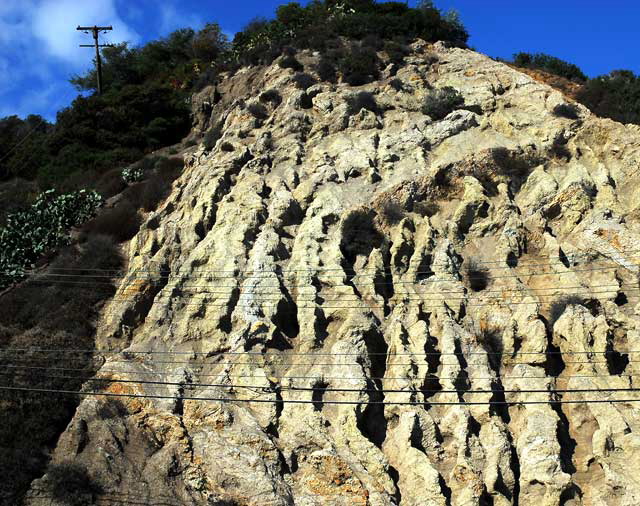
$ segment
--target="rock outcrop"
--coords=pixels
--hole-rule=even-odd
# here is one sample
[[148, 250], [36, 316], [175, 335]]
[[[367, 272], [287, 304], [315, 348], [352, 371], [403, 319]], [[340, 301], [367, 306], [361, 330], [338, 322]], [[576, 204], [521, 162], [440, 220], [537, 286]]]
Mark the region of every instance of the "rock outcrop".
[[[148, 504], [271, 505], [637, 505], [640, 501], [640, 401], [634, 390], [639, 343], [637, 246], [640, 238], [640, 132], [636, 128], [597, 118], [576, 104], [577, 120], [556, 115], [553, 108], [568, 101], [561, 93], [505, 65], [469, 50], [417, 43], [390, 85], [391, 76], [358, 88], [322, 83], [298, 90], [291, 71], [276, 66], [240, 70], [220, 83], [217, 101], [198, 100], [197, 125], [218, 125], [223, 136], [209, 152], [202, 147], [190, 157], [170, 196], [128, 245], [128, 267], [117, 293], [104, 312], [98, 337], [106, 358], [98, 377], [110, 379], [101, 396], [86, 396], [57, 446], [52, 462], [79, 462], [100, 486], [100, 498]], [[463, 95], [465, 105], [437, 121], [421, 112], [427, 90], [451, 86]], [[49, 474], [33, 483], [27, 505], [51, 504]], [[358, 91], [371, 92], [377, 106], [355, 110], [351, 98]], [[260, 97], [268, 89], [278, 90], [282, 101]]]

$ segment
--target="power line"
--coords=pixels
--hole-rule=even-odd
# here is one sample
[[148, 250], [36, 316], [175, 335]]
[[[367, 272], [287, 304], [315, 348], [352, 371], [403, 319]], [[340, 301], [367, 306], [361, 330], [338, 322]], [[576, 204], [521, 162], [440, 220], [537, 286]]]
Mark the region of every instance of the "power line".
[[[603, 375], [599, 374], [590, 374], [586, 375], [578, 374], [565, 375], [562, 373], [557, 376], [536, 376], [526, 375], [514, 376], [510, 375], [478, 376], [468, 376], [469, 381], [484, 380], [501, 380], [505, 379], [514, 380], [524, 379], [529, 380], [569, 380], [577, 378], [605, 379], [618, 378], [631, 378], [640, 377], [640, 374], [627, 373]], [[312, 376], [275, 376], [269, 375], [270, 379], [281, 381], [286, 380], [340, 381], [389, 380], [406, 381], [418, 379], [406, 376], [328, 376], [322, 373]], [[257, 375], [231, 374], [225, 373], [209, 374], [198, 372], [194, 372], [198, 377], [238, 379], [265, 379], [265, 375]], [[137, 371], [133, 372], [129, 371], [105, 369], [101, 367], [98, 372], [108, 374], [121, 374], [141, 376], [156, 376], [169, 375], [165, 372]], [[19, 369], [55, 371], [90, 372], [86, 369], [49, 367], [23, 366], [5, 366], [5, 369]], [[423, 379], [456, 381], [457, 377], [438, 375], [433, 372], [426, 372]], [[533, 366], [542, 364], [525, 364]]]
[[[175, 386], [189, 388], [209, 388], [207, 387], [238, 389], [261, 390], [266, 393], [274, 393], [282, 391], [333, 392], [372, 392], [385, 394], [390, 393], [434, 393], [482, 394], [491, 393], [583, 393], [608, 392], [631, 392], [640, 391], [640, 387], [610, 387], [588, 388], [554, 389], [550, 388], [544, 389], [506, 389], [502, 388], [492, 389], [428, 389], [420, 388], [416, 390], [375, 388], [351, 388], [321, 387], [305, 387], [274, 385], [275, 386], [215, 383], [171, 382], [147, 380], [91, 377], [41, 375], [37, 378], [54, 379], [74, 379], [86, 382], [126, 383], [165, 386]], [[12, 373], [0, 372], [0, 375], [12, 375]]]
[[[269, 363], [247, 362], [200, 362], [198, 365], [188, 361], [170, 361], [154, 360], [151, 365], [166, 364], [178, 365], [225, 366], [248, 365], [267, 367], [319, 366], [345, 367], [352, 366], [364, 366], [365, 364], [358, 362], [350, 362], [346, 363], [334, 362], [275, 362]], [[564, 364], [609, 364], [607, 360], [602, 361], [598, 360], [588, 360], [586, 361], [563, 361]], [[416, 362], [400, 363], [395, 363], [391, 362], [386, 364], [386, 367], [416, 366]], [[13, 357], [5, 358], [17, 364], [25, 363], [30, 364], [35, 359], [17, 360]], [[128, 363], [132, 360], [110, 360], [106, 363], [113, 364]], [[508, 362], [506, 365], [512, 366], [519, 365], [530, 365], [530, 362]], [[460, 365], [460, 362], [442, 362], [440, 366], [449, 366]], [[64, 362], [84, 362], [87, 360], [72, 358], [67, 358]], [[282, 357], [275, 357], [276, 361], [279, 358], [286, 358], [286, 354]], [[363, 353], [363, 358], [366, 358], [366, 353]], [[640, 358], [636, 361], [640, 362]], [[634, 362], [630, 360], [630, 363]]]
[[[26, 348], [6, 348], [0, 352], [1, 357], [2, 352], [21, 353], [55, 353], [70, 354], [74, 353], [87, 354], [98, 354], [105, 355], [120, 354], [141, 355], [145, 354], [156, 355], [205, 355], [211, 357], [229, 355], [252, 355], [268, 357], [267, 352], [238, 351], [217, 351], [213, 352], [181, 351], [137, 350], [113, 350], [87, 349], [58, 349], [30, 347]], [[428, 356], [456, 356], [479, 355], [506, 355], [510, 353], [485, 351], [479, 352], [472, 351], [464, 352], [435, 352], [408, 353], [388, 352], [366, 352], [365, 354], [371, 356], [384, 356], [388, 357], [401, 356], [413, 356], [417, 357]], [[623, 353], [628, 354], [640, 354], [640, 350], [622, 351], [613, 350], [591, 351], [558, 351], [551, 350], [547, 351], [513, 352], [519, 355], [590, 355]], [[287, 351], [275, 356], [311, 356], [315, 357], [326, 356], [361, 356], [363, 353], [353, 352], [348, 353], [344, 352], [291, 352]]]
[[[247, 273], [252, 274], [264, 272], [271, 273], [277, 273], [274, 271], [268, 271], [265, 269], [243, 270], [239, 269], [230, 270], [214, 269], [197, 270], [200, 273], [226, 273], [231, 274], [235, 277], [242, 273]], [[341, 271], [350, 270], [343, 267], [337, 267], [335, 268], [318, 268], [296, 269], [283, 269], [277, 274], [282, 275], [290, 273], [321, 272]], [[558, 260], [557, 261], [537, 263], [519, 264], [516, 267], [506, 266], [497, 267], [493, 269], [511, 269], [527, 267], [538, 267], [552, 265], [565, 265], [565, 262]], [[95, 269], [73, 268], [55, 268], [55, 270], [66, 271], [76, 271], [117, 272], [126, 272], [121, 269]], [[177, 276], [181, 271], [180, 269], [173, 271], [168, 268], [163, 269], [139, 269], [134, 272], [163, 273], [167, 272], [170, 274], [175, 273]], [[487, 261], [477, 260], [473, 262], [477, 265], [505, 264], [505, 261]], [[626, 253], [640, 253], [640, 249], [616, 249], [615, 253], [623, 254]], [[576, 254], [570, 255], [565, 255], [567, 259], [571, 258], [592, 257], [593, 253]], [[386, 270], [370, 269], [364, 269], [360, 272], [369, 272], [373, 273], [386, 272]], [[606, 261], [615, 262], [614, 260], [604, 258], [599, 260], [588, 260], [587, 263], [602, 262]], [[444, 267], [449, 267], [451, 263], [435, 263], [431, 266]], [[423, 271], [424, 275], [432, 271]], [[193, 271], [186, 271], [187, 275]], [[638, 258], [636, 255], [630, 258]]]
[[[487, 401], [483, 402], [477, 401], [464, 402], [418, 401], [349, 401], [327, 400], [315, 401], [311, 400], [289, 399], [283, 400], [212, 397], [179, 396], [179, 400], [188, 400], [228, 403], [261, 403], [284, 404], [296, 404], [359, 405], [403, 405], [422, 406], [426, 405], [435, 406], [494, 405], [529, 405], [552, 404], [580, 404], [603, 403], [629, 403], [640, 402], [640, 398], [632, 399], [578, 399], [568, 400], [564, 399], [537, 401]], [[68, 395], [116, 397], [121, 398], [142, 398], [175, 400], [178, 397], [153, 394], [135, 394], [104, 392], [93, 392], [69, 390], [19, 387], [1, 385], [0, 390], [11, 391], [41, 393], [52, 393]], [[553, 390], [547, 393], [553, 394]]]

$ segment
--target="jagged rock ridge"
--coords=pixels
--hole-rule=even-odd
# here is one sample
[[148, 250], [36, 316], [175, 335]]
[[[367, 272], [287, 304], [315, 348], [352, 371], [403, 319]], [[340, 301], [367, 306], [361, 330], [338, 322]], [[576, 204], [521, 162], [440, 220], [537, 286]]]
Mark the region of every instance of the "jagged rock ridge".
[[[348, 102], [355, 89], [321, 82], [304, 91], [295, 87], [291, 71], [277, 67], [243, 69], [220, 84], [221, 101], [214, 105], [199, 97], [196, 127], [221, 126], [222, 137], [209, 153], [203, 147], [190, 158], [171, 195], [128, 246], [128, 270], [113, 301], [107, 306], [97, 339], [103, 348], [130, 352], [109, 356], [99, 375], [128, 382], [109, 384], [108, 392], [166, 397], [85, 398], [59, 443], [53, 460], [82, 462], [107, 497], [168, 504], [317, 505], [325, 504], [416, 505], [636, 505], [640, 500], [635, 468], [640, 459], [639, 403], [561, 403], [548, 401], [630, 399], [636, 394], [601, 390], [634, 387], [638, 341], [636, 244], [638, 240], [639, 129], [595, 117], [578, 105], [578, 119], [559, 118], [552, 110], [567, 100], [557, 91], [476, 52], [417, 42], [396, 75], [403, 88], [389, 85], [392, 69], [380, 80], [360, 88], [373, 93], [378, 109], [354, 111]], [[420, 110], [429, 88], [451, 86], [463, 95], [466, 106], [435, 122]], [[264, 89], [278, 89], [283, 101], [266, 102], [267, 119], [256, 119], [249, 111]], [[47, 475], [34, 483], [27, 504], [46, 504]], [[273, 402], [220, 402], [196, 400], [192, 397], [265, 400]], [[137, 383], [141, 379], [171, 384]]]

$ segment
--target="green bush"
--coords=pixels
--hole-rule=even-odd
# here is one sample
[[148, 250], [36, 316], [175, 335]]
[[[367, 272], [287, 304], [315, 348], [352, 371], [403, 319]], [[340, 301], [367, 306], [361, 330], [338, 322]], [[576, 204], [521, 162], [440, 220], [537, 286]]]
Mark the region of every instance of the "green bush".
[[371, 92], [361, 91], [348, 97], [347, 96], [347, 101], [349, 113], [351, 115], [358, 113], [360, 110], [365, 109], [376, 113], [380, 112], [374, 96]]
[[310, 74], [302, 72], [298, 72], [293, 77], [293, 82], [295, 83], [296, 87], [300, 89], [305, 90], [317, 83], [316, 80]]
[[282, 102], [282, 98], [280, 94], [277, 90], [273, 89], [269, 89], [259, 95], [259, 100], [264, 103], [269, 103], [276, 107]]
[[458, 91], [451, 87], [447, 86], [446, 87], [429, 90], [426, 94], [422, 108], [422, 112], [436, 121], [442, 119], [450, 113], [464, 105], [464, 100]]
[[513, 64], [520, 67], [542, 70], [567, 79], [579, 82], [583, 82], [587, 80], [587, 76], [575, 65], [553, 56], [542, 53], [537, 53], [533, 54], [524, 52], [513, 54]]
[[121, 174], [122, 178], [125, 183], [129, 184], [141, 181], [143, 179], [144, 175], [142, 168], [134, 166], [132, 167], [127, 167], [122, 170]]
[[126, 198], [119, 202], [112, 208], [106, 209], [92, 220], [86, 223], [83, 229], [86, 233], [99, 234], [109, 236], [118, 242], [123, 242], [131, 239], [138, 231], [141, 223], [137, 208], [141, 205], [141, 199], [142, 190], [146, 185], [137, 186], [139, 193], [134, 199]]
[[338, 67], [342, 75], [343, 80], [352, 86], [360, 86], [378, 77], [379, 73], [379, 60], [376, 53], [372, 48], [353, 46], [349, 52], [338, 61]]
[[264, 106], [260, 103], [255, 102], [248, 105], [247, 108], [248, 112], [255, 118], [258, 120], [264, 120], [268, 118], [268, 112]]
[[77, 192], [58, 195], [53, 189], [42, 193], [28, 209], [8, 215], [4, 226], [0, 231], [0, 286], [5, 286], [23, 277], [26, 269], [45, 253], [61, 245], [66, 241], [69, 230], [92, 217], [102, 202], [101, 196], [97, 192], [81, 190]]
[[303, 71], [304, 66], [293, 56], [288, 55], [281, 58], [278, 63], [279, 66], [284, 69], [291, 69], [297, 72]]
[[52, 496], [55, 500], [71, 506], [81, 506], [93, 504], [93, 495], [102, 489], [88, 474], [86, 468], [75, 463], [69, 462], [66, 463], [50, 465], [47, 471], [48, 481]]
[[553, 113], [555, 116], [562, 117], [569, 119], [579, 119], [579, 111], [578, 107], [574, 104], [569, 104], [563, 103], [555, 106], [553, 110]]
[[488, 270], [478, 262], [473, 259], [465, 260], [465, 278], [471, 290], [478, 292], [486, 289], [490, 282], [491, 278]]
[[331, 61], [324, 57], [321, 57], [315, 69], [319, 77], [322, 81], [331, 82], [336, 82], [336, 69], [335, 65]]
[[382, 41], [400, 38], [410, 40], [421, 38], [431, 42], [442, 40], [457, 45], [465, 45], [468, 34], [454, 13], [443, 14], [429, 2], [423, 2], [415, 9], [402, 2], [376, 2], [372, 0], [318, 0], [301, 7], [297, 2], [278, 7], [276, 19], [270, 21], [263, 19], [254, 20], [235, 35], [232, 46], [234, 58], [243, 63], [268, 63], [286, 46], [324, 51], [337, 40], [341, 38], [363, 41], [365, 46], [373, 50], [380, 49]]
[[577, 95], [577, 100], [587, 107], [595, 114], [599, 116], [613, 119], [622, 123], [631, 123], [640, 124], [640, 77], [629, 70], [617, 70], [605, 76], [600, 76], [589, 80], [580, 90]]

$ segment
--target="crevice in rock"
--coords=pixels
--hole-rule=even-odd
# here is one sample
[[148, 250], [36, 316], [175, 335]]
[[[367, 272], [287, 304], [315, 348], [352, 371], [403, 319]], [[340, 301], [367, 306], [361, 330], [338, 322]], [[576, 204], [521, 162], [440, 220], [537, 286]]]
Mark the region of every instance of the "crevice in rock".
[[394, 289], [393, 276], [390, 263], [391, 262], [390, 245], [389, 248], [385, 248], [383, 255], [383, 272], [377, 271], [374, 278], [374, 287], [375, 293], [381, 296], [384, 301], [384, 316], [387, 317], [391, 311], [389, 304], [389, 300], [394, 296]]
[[395, 504], [401, 504], [402, 497], [398, 483], [400, 478], [398, 470], [394, 466], [388, 465], [388, 473], [392, 480], [394, 484], [395, 490], [393, 497], [395, 501]]
[[314, 408], [314, 411], [322, 411], [323, 407], [323, 397], [329, 384], [324, 381], [317, 381], [313, 386], [314, 389], [312, 395], [312, 400]]
[[297, 304], [293, 300], [289, 292], [282, 282], [280, 280], [280, 290], [283, 296], [277, 305], [275, 314], [272, 316], [271, 320], [279, 331], [288, 339], [292, 339], [297, 337], [299, 333], [298, 310]]
[[517, 267], [518, 263], [518, 258], [515, 254], [514, 252], [510, 251], [507, 256], [506, 261], [507, 266], [513, 268]]
[[421, 256], [421, 260], [418, 266], [415, 278], [418, 282], [429, 278], [435, 275], [435, 274], [431, 268], [433, 261], [433, 256], [430, 254], [425, 254]]
[[511, 445], [510, 464], [510, 468], [512, 469], [514, 476], [513, 501], [513, 506], [519, 506], [520, 484], [520, 479], [521, 473], [519, 457], [511, 435], [509, 432], [509, 441]]
[[387, 421], [384, 414], [384, 395], [377, 384], [380, 380], [367, 380], [367, 385], [366, 387], [369, 391], [369, 402], [359, 416], [357, 422], [357, 426], [360, 432], [371, 442], [380, 449], [386, 438], [387, 426]]
[[[384, 394], [382, 390], [382, 381], [379, 379], [367, 379], [367, 386], [370, 403], [366, 406], [358, 420], [357, 425], [363, 435], [379, 448], [381, 448], [384, 441], [386, 439], [387, 421], [384, 414]], [[385, 376], [388, 346], [383, 336], [376, 327], [366, 331], [363, 337], [368, 353], [371, 366], [371, 376], [374, 378], [381, 378]]]
[[567, 502], [572, 501], [573, 505], [575, 500], [580, 500], [583, 495], [581, 488], [577, 484], [573, 483], [561, 493], [559, 500], [559, 505], [564, 506]]
[[498, 467], [498, 475], [494, 487], [495, 492], [496, 492], [503, 496], [509, 501], [511, 501], [515, 504], [514, 496], [513, 492], [509, 489], [504, 480], [501, 469], [502, 468]]
[[451, 506], [452, 502], [452, 490], [447, 484], [442, 474], [439, 474], [438, 479], [441, 492], [445, 499], [446, 506]]
[[553, 344], [553, 324], [542, 315], [538, 315], [538, 317], [545, 325], [547, 343], [546, 358], [544, 364], [545, 372], [547, 376], [555, 377], [559, 376], [566, 367], [562, 356], [560, 348]]
[[610, 375], [618, 375], [623, 374], [629, 364], [629, 355], [621, 353], [614, 349], [613, 336], [611, 331], [607, 331], [607, 339], [605, 352], [608, 370]]
[[[559, 419], [557, 424], [556, 433], [560, 448], [560, 461], [562, 471], [568, 474], [574, 474], [576, 470], [573, 459], [577, 443], [570, 435], [570, 422], [562, 409], [562, 405], [558, 402], [551, 401], [550, 404], [551, 408], [557, 413]], [[557, 396], [553, 391], [550, 395]]]
[[424, 347], [425, 355], [425, 360], [427, 363], [428, 369], [421, 389], [426, 400], [434, 395], [439, 391], [442, 390], [442, 386], [439, 380], [438, 371], [441, 364], [441, 353], [438, 348], [438, 339], [430, 334], [428, 334], [426, 338]]
[[316, 307], [314, 311], [315, 320], [314, 325], [314, 343], [317, 345], [321, 345], [328, 336], [328, 328], [330, 321], [326, 317], [323, 310], [319, 307]]
[[506, 400], [502, 383], [499, 377], [491, 382], [491, 388], [493, 393], [490, 399], [489, 412], [491, 416], [497, 415], [507, 425], [510, 421], [510, 416], [508, 410], [508, 406], [505, 402]]
[[620, 307], [625, 305], [628, 303], [628, 299], [625, 293], [621, 291], [619, 291], [614, 301], [615, 304]]
[[493, 496], [489, 493], [485, 486], [483, 486], [483, 490], [482, 493], [478, 499], [478, 506], [493, 506], [494, 504], [494, 500]]
[[224, 315], [220, 317], [219, 322], [217, 328], [228, 335], [232, 330], [232, 315], [235, 308], [238, 303], [240, 295], [240, 291], [239, 287], [235, 287], [231, 290], [229, 302], [226, 307], [227, 311]]
[[560, 247], [558, 251], [559, 259], [561, 262], [565, 267], [566, 268], [570, 268], [570, 263], [566, 255], [562, 249]]
[[460, 340], [455, 339], [454, 350], [455, 356], [457, 357], [460, 364], [460, 369], [453, 383], [457, 393], [460, 402], [465, 402], [463, 395], [471, 386], [467, 370], [466, 371], [468, 365], [461, 348]]

